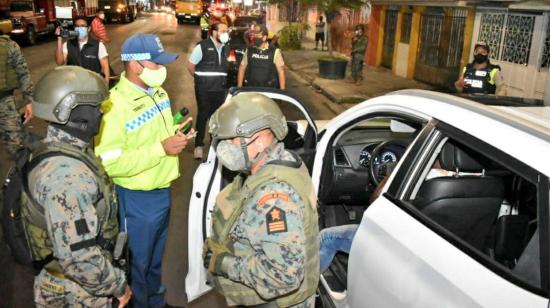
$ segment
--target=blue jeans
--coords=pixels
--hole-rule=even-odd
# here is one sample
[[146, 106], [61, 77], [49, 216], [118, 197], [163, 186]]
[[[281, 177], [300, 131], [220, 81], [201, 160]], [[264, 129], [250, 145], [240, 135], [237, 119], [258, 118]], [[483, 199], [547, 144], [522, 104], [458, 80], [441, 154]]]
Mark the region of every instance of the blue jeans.
[[320, 231], [320, 272], [322, 273], [328, 269], [335, 255], [338, 251], [348, 253], [349, 255], [353, 239], [357, 231], [359, 225], [355, 224], [351, 224], [349, 225], [344, 225], [326, 228]]
[[119, 208], [120, 229], [127, 232], [131, 258], [130, 286], [133, 292], [131, 301], [134, 308], [165, 307], [164, 294], [166, 290], [161, 283], [161, 264], [167, 236], [169, 216], [171, 201], [169, 189], [160, 189], [149, 191], [142, 191], [130, 190], [117, 185], [116, 190], [118, 196]]

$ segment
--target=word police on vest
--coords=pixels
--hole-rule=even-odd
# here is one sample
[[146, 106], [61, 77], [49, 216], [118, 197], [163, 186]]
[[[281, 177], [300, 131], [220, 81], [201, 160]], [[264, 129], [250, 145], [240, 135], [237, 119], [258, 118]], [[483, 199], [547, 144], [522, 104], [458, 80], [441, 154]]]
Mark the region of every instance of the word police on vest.
[[267, 60], [269, 59], [269, 56], [267, 55], [254, 54], [256, 53], [252, 54], [252, 58], [255, 58]]

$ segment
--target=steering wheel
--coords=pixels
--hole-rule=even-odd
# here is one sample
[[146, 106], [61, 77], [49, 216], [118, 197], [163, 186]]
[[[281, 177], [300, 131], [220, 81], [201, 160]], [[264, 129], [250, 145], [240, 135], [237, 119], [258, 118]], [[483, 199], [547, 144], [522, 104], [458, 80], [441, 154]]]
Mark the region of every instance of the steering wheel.
[[388, 175], [392, 173], [396, 166], [399, 161], [391, 162], [383, 162], [381, 161], [377, 164], [375, 164], [375, 160], [383, 149], [392, 144], [402, 146], [406, 148], [408, 145], [405, 141], [401, 140], [392, 139], [380, 143], [374, 148], [371, 154], [369, 162], [369, 174], [372, 181], [377, 187], [383, 179]]

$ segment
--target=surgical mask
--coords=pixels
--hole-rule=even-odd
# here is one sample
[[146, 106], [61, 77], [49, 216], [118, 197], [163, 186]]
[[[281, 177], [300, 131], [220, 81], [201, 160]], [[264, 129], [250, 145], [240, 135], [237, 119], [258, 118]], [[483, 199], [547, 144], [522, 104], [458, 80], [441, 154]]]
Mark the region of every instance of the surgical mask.
[[218, 143], [216, 150], [216, 154], [222, 165], [232, 171], [242, 171], [247, 169], [243, 149], [242, 151], [241, 145], [232, 143], [228, 140], [223, 140]]
[[254, 46], [256, 47], [260, 47], [263, 43], [263, 39], [261, 38], [254, 38]]
[[226, 33], [223, 33], [219, 35], [219, 40], [222, 44], [226, 44], [229, 40], [229, 35], [226, 31]]
[[86, 27], [75, 27], [75, 31], [79, 32], [78, 33], [78, 38], [81, 39], [82, 39], [88, 36], [88, 28]]
[[481, 54], [478, 54], [474, 55], [474, 61], [479, 64], [487, 62], [488, 58], [488, 55]]
[[99, 18], [103, 20], [105, 19], [105, 15], [103, 14], [99, 14]]
[[142, 81], [150, 87], [157, 87], [161, 86], [164, 82], [167, 76], [167, 71], [166, 67], [162, 66], [162, 67], [156, 70], [151, 69], [143, 66], [143, 70], [139, 77]]

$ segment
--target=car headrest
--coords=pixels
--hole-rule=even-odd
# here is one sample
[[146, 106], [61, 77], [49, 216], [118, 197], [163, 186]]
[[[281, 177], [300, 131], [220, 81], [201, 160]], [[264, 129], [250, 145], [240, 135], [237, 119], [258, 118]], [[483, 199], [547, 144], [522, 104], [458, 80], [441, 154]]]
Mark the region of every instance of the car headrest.
[[444, 146], [439, 156], [439, 161], [442, 168], [449, 171], [456, 171], [457, 169], [462, 172], [480, 172], [485, 168], [480, 163], [473, 158], [467, 153], [454, 145], [454, 144], [447, 142]]

